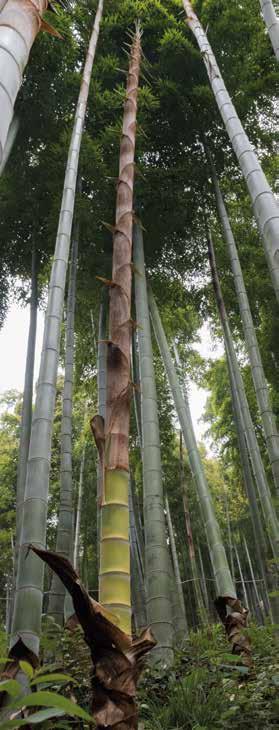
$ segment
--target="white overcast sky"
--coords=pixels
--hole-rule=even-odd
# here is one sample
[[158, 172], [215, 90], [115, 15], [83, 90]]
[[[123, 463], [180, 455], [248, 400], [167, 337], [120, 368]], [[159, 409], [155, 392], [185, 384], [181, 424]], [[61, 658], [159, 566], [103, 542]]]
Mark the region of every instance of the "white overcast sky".
[[[16, 304], [12, 304], [3, 327], [0, 331], [0, 394], [11, 389], [23, 390], [26, 352], [29, 321], [29, 307], [22, 308]], [[193, 421], [197, 438], [202, 441], [205, 425], [200, 423], [208, 393], [204, 390], [197, 387], [196, 383], [190, 382], [189, 397]], [[200, 332], [200, 342], [196, 343], [195, 347], [203, 357], [208, 357], [214, 359], [222, 354], [222, 345], [213, 344], [210, 338], [209, 328], [205, 323]], [[40, 310], [38, 316], [35, 373], [35, 383], [38, 376], [43, 335], [44, 315]]]

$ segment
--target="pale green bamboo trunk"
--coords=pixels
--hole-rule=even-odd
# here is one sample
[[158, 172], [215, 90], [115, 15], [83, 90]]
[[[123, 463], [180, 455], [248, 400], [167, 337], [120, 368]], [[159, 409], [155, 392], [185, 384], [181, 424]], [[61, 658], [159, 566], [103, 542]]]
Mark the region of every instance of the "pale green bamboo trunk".
[[17, 561], [22, 525], [22, 517], [25, 487], [29, 447], [31, 430], [32, 418], [33, 385], [37, 322], [37, 265], [35, 248], [33, 248], [32, 253], [31, 295], [30, 300], [30, 317], [27, 350], [23, 399], [21, 419], [20, 442], [17, 474], [16, 505], [16, 534], [15, 557], [15, 573], [17, 569]]
[[279, 19], [275, 11], [272, 0], [260, 0], [260, 4], [263, 17], [270, 39], [275, 55], [279, 62]]
[[166, 539], [160, 446], [160, 440], [157, 399], [153, 358], [150, 321], [149, 317], [144, 257], [142, 229], [139, 224], [134, 224], [134, 251], [136, 314], [139, 327], [138, 331], [140, 372], [143, 451], [144, 511], [145, 553], [145, 573], [147, 617], [153, 633], [157, 641], [157, 645], [153, 651], [157, 658], [165, 662], [171, 662], [173, 657], [173, 638], [171, 588], [172, 577]]
[[188, 455], [193, 478], [197, 489], [210, 555], [213, 572], [216, 584], [216, 589], [219, 596], [227, 596], [236, 597], [234, 586], [214, 508], [212, 497], [206, 480], [194, 432], [189, 405], [186, 399], [184, 399], [181, 391], [178, 377], [173, 363], [167, 341], [153, 294], [149, 288], [149, 303], [152, 321], [156, 337], [167, 374], [180, 425]]
[[174, 625], [176, 640], [178, 644], [188, 636], [188, 629], [186, 615], [184, 598], [177, 552], [173, 527], [169, 505], [168, 498], [166, 498], [166, 511], [168, 530], [172, 560], [175, 582], [175, 591], [177, 606], [177, 616]]
[[[80, 570], [80, 539], [81, 521], [82, 509], [83, 493], [84, 471], [85, 466], [86, 446], [86, 438], [84, 435], [84, 440], [80, 465], [77, 508], [76, 511], [75, 534], [74, 537], [73, 566], [78, 573]], [[84, 427], [86, 427], [87, 413], [88, 408], [86, 403], [84, 419]]]
[[248, 188], [252, 203], [255, 217], [263, 239], [265, 253], [277, 299], [279, 300], [279, 207], [265, 176], [257, 157], [239, 119], [235, 108], [227, 91], [214, 55], [205, 33], [197, 17], [189, 0], [182, 0], [187, 17], [189, 25], [198, 43], [216, 101], [227, 132], [230, 139]]
[[275, 485], [277, 491], [279, 494], [279, 435], [277, 429], [275, 417], [272, 410], [268, 388], [266, 380], [254, 325], [239, 258], [236, 244], [216, 174], [213, 164], [211, 164], [213, 180], [218, 211], [230, 260], [244, 334], [246, 346], [249, 358], [257, 401], [258, 406], [261, 417], [267, 448]]
[[249, 607], [249, 602], [245, 583], [243, 574], [240, 560], [238, 551], [235, 545], [235, 550], [237, 561], [240, 579], [241, 581], [243, 596], [245, 603], [246, 608], [250, 610]]
[[[56, 543], [56, 551], [67, 559], [71, 558], [73, 538], [73, 496], [72, 473], [72, 412], [74, 365], [74, 330], [77, 268], [79, 233], [79, 226], [76, 222], [73, 235], [67, 306], [65, 356], [65, 371], [62, 404], [60, 471], [60, 497]], [[65, 588], [58, 576], [54, 572], [52, 576], [48, 607], [48, 613], [58, 625], [63, 626], [64, 620], [64, 612]]]
[[267, 481], [256, 436], [251, 417], [243, 381], [234, 348], [232, 336], [228, 319], [223, 299], [216, 265], [213, 242], [211, 234], [209, 233], [208, 241], [210, 261], [213, 283], [224, 336], [225, 345], [228, 352], [234, 375], [237, 394], [240, 402], [248, 448], [255, 479], [257, 486], [268, 533], [268, 534], [275, 559], [279, 557], [279, 526], [271, 498], [270, 490]]
[[56, 386], [60, 341], [60, 334], [63, 311], [65, 283], [69, 252], [78, 168], [78, 160], [90, 81], [103, 7], [103, 0], [99, 0], [99, 4], [89, 45], [75, 117], [66, 170], [55, 252], [52, 266], [40, 369], [35, 408], [32, 425], [23, 512], [21, 541], [15, 605], [11, 642], [11, 652], [20, 650], [20, 656], [26, 656], [26, 648], [37, 658], [39, 650], [44, 576], [43, 562], [33, 553], [27, 554], [27, 547], [31, 543], [41, 548], [45, 547], [52, 428], [55, 408]]
[[256, 599], [256, 613], [257, 617], [262, 625], [264, 622], [264, 618], [263, 609], [262, 609], [260, 596], [259, 594], [256, 580], [252, 563], [249, 550], [248, 549], [246, 538], [244, 536], [244, 542], [245, 550], [248, 562], [250, 572], [252, 580], [254, 591]]
[[143, 557], [141, 554], [141, 549], [138, 537], [135, 516], [135, 503], [133, 497], [133, 488], [130, 478], [129, 487], [129, 515], [130, 537], [131, 571], [131, 585], [132, 607], [132, 613], [136, 632], [139, 633], [147, 626], [146, 603], [146, 598], [143, 567]]

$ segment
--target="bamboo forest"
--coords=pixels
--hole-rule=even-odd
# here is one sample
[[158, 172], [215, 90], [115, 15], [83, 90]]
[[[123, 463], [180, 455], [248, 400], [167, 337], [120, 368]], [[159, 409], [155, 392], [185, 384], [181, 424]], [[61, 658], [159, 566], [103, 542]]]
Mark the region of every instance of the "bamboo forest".
[[0, 728], [129, 730], [279, 730], [279, 153], [279, 0], [0, 0]]

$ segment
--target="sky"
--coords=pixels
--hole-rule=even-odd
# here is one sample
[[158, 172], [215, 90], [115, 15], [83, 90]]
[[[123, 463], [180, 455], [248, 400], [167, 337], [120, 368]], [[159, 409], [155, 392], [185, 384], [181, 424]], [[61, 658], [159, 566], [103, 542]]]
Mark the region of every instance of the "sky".
[[[11, 306], [4, 325], [0, 333], [0, 394], [11, 389], [23, 391], [26, 353], [29, 321], [29, 307], [22, 308], [14, 302]], [[204, 440], [205, 423], [200, 423], [208, 394], [207, 390], [199, 389], [194, 382], [190, 380], [189, 396], [191, 411], [196, 435], [199, 441]], [[202, 356], [214, 359], [222, 354], [222, 346], [212, 343], [208, 325], [204, 324], [199, 333], [200, 341], [195, 344], [195, 348]], [[35, 370], [34, 383], [38, 379], [41, 349], [43, 336], [44, 316], [43, 312], [39, 311], [38, 316]], [[210, 450], [209, 443], [206, 442], [207, 450]]]

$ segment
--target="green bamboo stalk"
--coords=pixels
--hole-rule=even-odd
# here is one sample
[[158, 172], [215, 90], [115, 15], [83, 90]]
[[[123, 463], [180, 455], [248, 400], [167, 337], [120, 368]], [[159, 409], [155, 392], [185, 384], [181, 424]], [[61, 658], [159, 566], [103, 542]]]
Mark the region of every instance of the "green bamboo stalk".
[[215, 169], [211, 158], [210, 158], [214, 188], [215, 192], [218, 214], [223, 228], [224, 237], [229, 255], [244, 334], [245, 342], [250, 363], [256, 396], [263, 427], [270, 462], [273, 474], [274, 481], [277, 492], [279, 493], [279, 435], [277, 429], [275, 417], [273, 413], [267, 384], [250, 307], [243, 276], [235, 240], [219, 184]]
[[54, 415], [61, 326], [63, 310], [65, 282], [68, 262], [78, 167], [78, 160], [90, 81], [103, 7], [103, 0], [99, 0], [96, 16], [87, 54], [76, 111], [65, 176], [64, 186], [54, 259], [52, 266], [40, 369], [35, 408], [32, 424], [23, 513], [21, 543], [15, 605], [11, 643], [11, 653], [16, 652], [19, 647], [22, 657], [28, 649], [34, 657], [34, 662], [38, 656], [43, 592], [44, 565], [34, 553], [26, 555], [27, 546], [31, 543], [44, 549], [45, 544], [52, 426]]
[[279, 62], [279, 19], [276, 13], [273, 5], [272, 0], [260, 0], [260, 4], [263, 17], [270, 39], [275, 55]]
[[138, 361], [138, 349], [137, 334], [134, 330], [132, 338], [132, 377], [134, 385], [133, 394], [133, 398], [135, 417], [136, 423], [139, 442], [142, 451], [142, 425], [141, 410], [140, 387], [139, 362]]
[[244, 542], [245, 550], [248, 562], [250, 572], [252, 580], [254, 591], [256, 598], [257, 603], [256, 604], [256, 615], [258, 615], [261, 623], [264, 623], [264, 617], [263, 612], [261, 606], [261, 601], [258, 590], [254, 572], [252, 563], [249, 550], [248, 549], [246, 538], [244, 536]]
[[260, 164], [240, 121], [227, 91], [214, 55], [205, 33], [193, 9], [190, 0], [183, 0], [183, 4], [187, 18], [187, 22], [195, 37], [199, 46], [215, 99], [247, 185], [251, 199], [257, 224], [262, 235], [265, 253], [277, 299], [279, 300], [279, 212], [278, 205], [265, 176]]
[[245, 426], [238, 392], [235, 379], [234, 371], [228, 350], [226, 350], [227, 361], [230, 383], [233, 412], [239, 449], [240, 458], [246, 494], [247, 496], [254, 536], [257, 559], [262, 570], [263, 576], [266, 576], [265, 567], [265, 562], [268, 556], [268, 551], [267, 544], [258, 505], [254, 481], [251, 469], [248, 455], [249, 451], [247, 446]]
[[33, 384], [34, 376], [35, 349], [36, 343], [38, 294], [37, 289], [37, 259], [35, 249], [33, 245], [32, 254], [31, 293], [30, 300], [30, 317], [27, 350], [24, 387], [21, 422], [19, 453], [17, 474], [16, 501], [16, 533], [15, 556], [15, 574], [17, 570], [18, 553], [22, 526], [22, 518], [25, 486], [32, 419]]
[[172, 661], [173, 631], [172, 621], [171, 582], [172, 578], [165, 531], [165, 522], [162, 477], [157, 398], [155, 380], [150, 321], [149, 317], [144, 257], [142, 229], [139, 224], [134, 224], [134, 247], [135, 283], [136, 313], [139, 328], [138, 332], [140, 371], [143, 450], [144, 512], [146, 597], [148, 622], [157, 641], [157, 645], [152, 654], [168, 663]]
[[[200, 546], [198, 544], [198, 549], [200, 566], [201, 578], [202, 578], [201, 583], [203, 588], [203, 592], [204, 602], [207, 609], [209, 609], [209, 599], [207, 587], [205, 574], [203, 560]], [[201, 606], [202, 604], [203, 606], [203, 600], [202, 602]]]
[[[73, 496], [72, 473], [72, 409], [74, 366], [74, 333], [75, 311], [77, 266], [79, 237], [79, 224], [75, 223], [72, 242], [72, 247], [67, 304], [65, 353], [65, 371], [62, 401], [61, 442], [60, 487], [60, 497], [56, 544], [56, 551], [70, 560], [72, 550], [73, 532]], [[52, 616], [56, 623], [63, 627], [64, 613], [65, 587], [58, 576], [53, 572], [49, 596], [48, 615]]]
[[143, 562], [139, 543], [137, 533], [135, 517], [135, 503], [133, 499], [133, 492], [132, 481], [130, 478], [129, 483], [129, 513], [130, 535], [131, 570], [131, 584], [132, 606], [132, 612], [135, 628], [139, 634], [147, 625], [146, 604], [146, 599], [143, 569]]
[[[208, 622], [207, 614], [206, 613], [202, 595], [199, 575], [196, 558], [191, 522], [186, 480], [185, 475], [183, 459], [183, 449], [182, 432], [180, 429], [180, 481], [182, 494], [185, 522], [187, 539], [188, 543], [189, 556], [192, 576], [193, 580], [193, 590], [197, 607], [199, 621], [205, 626]], [[175, 347], [175, 353], [176, 361], [179, 365], [179, 357]], [[185, 387], [185, 396], [187, 399], [186, 389]]]
[[229, 509], [228, 502], [228, 497], [226, 489], [224, 489], [224, 496], [225, 508], [227, 525], [228, 539], [229, 550], [230, 558], [230, 564], [233, 581], [235, 583], [234, 565], [233, 552], [233, 548], [231, 530], [231, 526]]
[[228, 352], [234, 375], [237, 392], [242, 413], [248, 447], [252, 466], [266, 524], [268, 534], [275, 559], [279, 557], [279, 527], [276, 515], [272, 503], [269, 486], [267, 482], [259, 448], [254, 429], [250, 413], [242, 377], [234, 349], [233, 341], [228, 318], [223, 298], [216, 265], [214, 249], [211, 233], [209, 231], [208, 238], [208, 243], [209, 257], [213, 283], [216, 299], [224, 336], [225, 345]]
[[183, 398], [177, 374], [172, 359], [155, 300], [150, 288], [149, 290], [149, 304], [153, 327], [167, 374], [179, 421], [188, 455], [193, 478], [198, 492], [203, 521], [209, 548], [210, 555], [218, 596], [227, 596], [236, 597], [235, 589], [232, 578], [214, 508], [212, 497], [206, 479], [197, 445], [193, 427], [189, 405], [187, 399]]
[[[80, 531], [82, 508], [83, 493], [84, 471], [85, 466], [86, 446], [87, 446], [86, 439], [86, 435], [83, 433], [84, 442], [83, 443], [82, 453], [80, 465], [79, 479], [78, 496], [77, 506], [76, 513], [76, 518], [74, 536], [73, 562], [73, 566], [77, 573], [80, 569]], [[86, 425], [87, 421], [88, 403], [86, 402], [85, 406], [84, 415], [84, 432], [85, 432]]]
[[245, 605], [249, 610], [249, 602], [244, 579], [242, 570], [238, 551], [236, 546], [234, 547], [237, 560], [238, 567], [242, 588]]
[[169, 538], [175, 583], [175, 594], [177, 597], [177, 612], [176, 621], [174, 624], [175, 633], [177, 642], [179, 642], [188, 636], [188, 630], [184, 598], [177, 552], [175, 539], [168, 499], [166, 496], [165, 504]]

